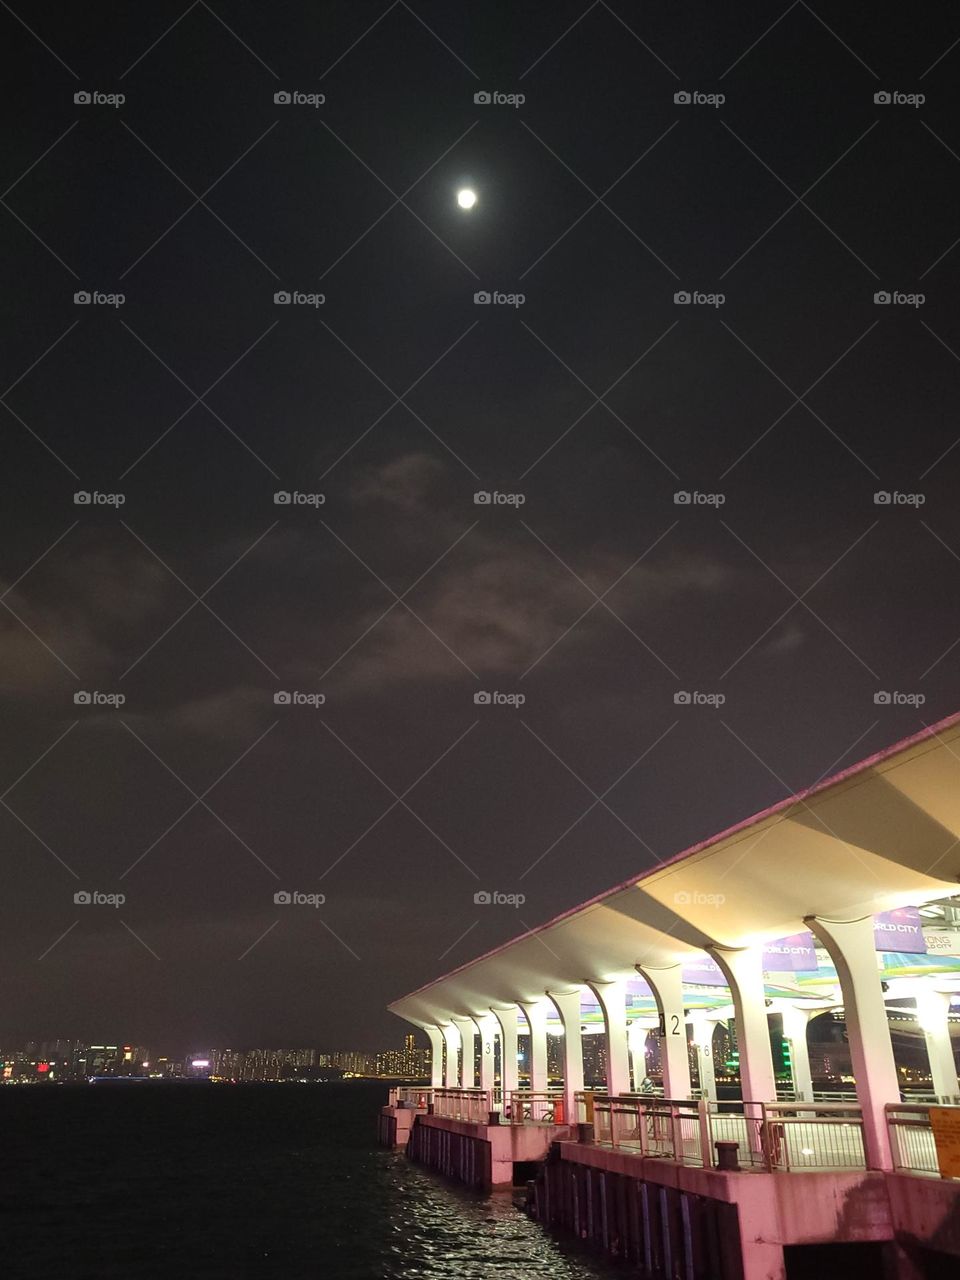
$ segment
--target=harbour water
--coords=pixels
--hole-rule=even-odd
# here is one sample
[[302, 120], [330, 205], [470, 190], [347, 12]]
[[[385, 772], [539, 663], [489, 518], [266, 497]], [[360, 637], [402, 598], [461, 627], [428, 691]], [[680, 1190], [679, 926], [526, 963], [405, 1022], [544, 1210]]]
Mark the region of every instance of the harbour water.
[[376, 1115], [388, 1091], [376, 1082], [351, 1081], [318, 1085], [225, 1085], [144, 1083], [0, 1089], [0, 1128], [5, 1159], [0, 1194], [0, 1248], [6, 1280], [49, 1272], [67, 1280], [171, 1280], [240, 1280], [281, 1277], [285, 1280], [524, 1280], [597, 1280], [623, 1274], [549, 1236], [514, 1206], [511, 1195], [476, 1196], [375, 1147]]

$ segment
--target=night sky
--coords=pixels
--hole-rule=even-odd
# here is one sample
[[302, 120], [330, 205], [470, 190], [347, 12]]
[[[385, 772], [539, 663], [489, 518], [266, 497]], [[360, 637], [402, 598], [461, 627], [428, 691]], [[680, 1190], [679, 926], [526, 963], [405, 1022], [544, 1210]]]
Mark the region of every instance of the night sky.
[[[187, 1049], [216, 1043], [378, 1047], [406, 1031], [386, 1002], [801, 787], [960, 707], [960, 427], [959, 22], [949, 8], [710, 3], [269, 3], [0, 5], [7, 135], [2, 172], [2, 396], [0, 845], [3, 1039], [75, 1037]], [[478, 891], [526, 895], [522, 906], [474, 904]], [[278, 891], [326, 895], [322, 907], [273, 902]], [[73, 901], [79, 891], [126, 895], [122, 907]], [[279, 292], [323, 295], [322, 305], [274, 303]], [[274, 503], [275, 492], [324, 495], [324, 503]], [[274, 94], [326, 95], [324, 104], [274, 102]], [[276, 705], [278, 691], [326, 698]], [[78, 91], [127, 99], [74, 103]], [[478, 491], [525, 499], [477, 504]], [[78, 291], [126, 300], [74, 303]], [[477, 692], [525, 698], [481, 705]], [[77, 504], [75, 492], [124, 497]], [[926, 100], [874, 102], [878, 91]], [[482, 91], [526, 100], [474, 102]], [[477, 305], [479, 291], [517, 298]]]

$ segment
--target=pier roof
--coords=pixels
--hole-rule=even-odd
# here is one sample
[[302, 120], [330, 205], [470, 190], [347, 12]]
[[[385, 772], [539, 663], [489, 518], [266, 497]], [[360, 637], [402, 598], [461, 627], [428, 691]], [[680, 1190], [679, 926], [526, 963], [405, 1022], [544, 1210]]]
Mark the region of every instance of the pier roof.
[[454, 1015], [481, 1015], [496, 1007], [541, 999], [546, 992], [568, 990], [580, 983], [636, 977], [637, 966], [666, 967], [698, 959], [706, 946], [743, 947], [795, 933], [809, 916], [848, 920], [933, 901], [956, 892], [960, 871], [960, 711], [652, 867], [398, 999], [388, 1007], [400, 1016], [419, 1025], [434, 1025]]

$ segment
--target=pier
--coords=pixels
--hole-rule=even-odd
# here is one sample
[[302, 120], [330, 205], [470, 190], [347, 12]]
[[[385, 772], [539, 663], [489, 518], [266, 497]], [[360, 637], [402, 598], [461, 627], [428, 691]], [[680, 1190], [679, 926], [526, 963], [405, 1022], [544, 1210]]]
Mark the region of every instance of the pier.
[[[550, 1229], [568, 1231], [637, 1266], [643, 1275], [691, 1280], [785, 1280], [830, 1257], [836, 1272], [863, 1265], [899, 1280], [946, 1274], [960, 1263], [960, 1097], [953, 1037], [960, 1032], [960, 902], [955, 898], [960, 862], [960, 715], [955, 715], [633, 878], [391, 1004], [392, 1011], [425, 1031], [433, 1050], [430, 1088], [394, 1091], [380, 1118], [381, 1138], [437, 1171], [480, 1189], [527, 1184], [529, 1211]], [[810, 1021], [828, 1015], [842, 1022], [851, 1066], [838, 1089], [815, 1090], [807, 1034]], [[931, 1088], [911, 1091], [895, 1053], [892, 1027], [926, 1049]], [[739, 1098], [718, 1086], [717, 1027], [734, 1034]], [[584, 1047], [599, 1036], [605, 1080], [594, 1089], [584, 1088]], [[561, 1047], [562, 1079], [548, 1076], [548, 1037]], [[659, 1051], [657, 1081], [647, 1074], [651, 1043]]]

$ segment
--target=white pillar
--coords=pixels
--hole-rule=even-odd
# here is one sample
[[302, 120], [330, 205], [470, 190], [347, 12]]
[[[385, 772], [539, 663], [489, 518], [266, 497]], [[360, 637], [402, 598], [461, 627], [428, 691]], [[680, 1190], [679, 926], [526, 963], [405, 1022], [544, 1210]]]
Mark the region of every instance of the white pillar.
[[583, 1090], [583, 1069], [581, 1023], [581, 991], [578, 987], [571, 991], [547, 993], [556, 1006], [564, 1028], [563, 1045], [564, 1075], [564, 1123], [575, 1123], [577, 1115], [575, 1094]]
[[474, 1019], [481, 1040], [480, 1077], [479, 1088], [492, 1092], [494, 1086], [494, 1045], [497, 1028], [497, 1020], [491, 1012]]
[[691, 1015], [693, 1040], [697, 1053], [700, 1089], [703, 1098], [714, 1101], [717, 1099], [713, 1045], [714, 1033], [718, 1019], [709, 1017], [698, 1011]]
[[[691, 1097], [691, 1087], [683, 992], [682, 969], [680, 964], [660, 969], [637, 965], [637, 970], [649, 985], [656, 1001], [663, 1031], [660, 1037], [660, 1044], [664, 1094], [666, 1098], [681, 1100]], [[715, 1085], [712, 1085], [711, 1093], [707, 1096], [715, 1096]]]
[[[807, 1037], [807, 1028], [812, 1011], [790, 1004], [784, 1004], [780, 1009], [782, 1017], [783, 1035], [789, 1046], [794, 1091], [798, 1100], [813, 1101], [813, 1088]], [[824, 1011], [818, 1008], [812, 1012], [819, 1014]]]
[[444, 1082], [443, 1071], [443, 1030], [437, 1026], [427, 1026], [423, 1028], [428, 1037], [431, 1048], [431, 1087], [442, 1087]]
[[936, 990], [931, 983], [919, 979], [915, 1001], [918, 1021], [924, 1035], [931, 1071], [933, 1090], [939, 1099], [953, 1100], [960, 1090], [950, 1034], [948, 1017], [951, 1003], [951, 993]]
[[723, 972], [731, 992], [735, 1014], [742, 1097], [745, 1102], [776, 1102], [776, 1088], [765, 999], [762, 952], [760, 947], [735, 949], [711, 946], [706, 948]]
[[461, 1088], [475, 1088], [475, 1041], [476, 1029], [472, 1018], [462, 1017], [454, 1017], [453, 1021], [460, 1033], [461, 1049], [460, 1069], [458, 1083]]
[[530, 1075], [529, 1086], [531, 1090], [542, 1091], [546, 1089], [548, 1084], [548, 1076], [546, 1034], [546, 1025], [548, 1013], [548, 1005], [546, 1000], [521, 1004], [529, 1027], [529, 1059]]
[[492, 1011], [499, 1024], [501, 1049], [501, 1086], [503, 1105], [508, 1106], [510, 1094], [518, 1088], [518, 1052], [517, 1007], [513, 1005], [503, 1009], [495, 1008]]
[[878, 969], [872, 915], [851, 921], [830, 921], [812, 917], [804, 921], [827, 950], [836, 968], [840, 983], [858, 1100], [862, 1111], [864, 1141], [867, 1168], [887, 1170], [893, 1168], [884, 1108], [887, 1103], [900, 1103], [900, 1092], [882, 987]]
[[452, 1022], [443, 1025], [442, 1030], [446, 1052], [444, 1083], [447, 1088], [454, 1088], [459, 1085], [458, 1051], [461, 1043], [459, 1029]]
[[627, 1035], [626, 1002], [627, 989], [625, 980], [618, 980], [605, 983], [586, 983], [598, 1000], [603, 1015], [606, 1055], [606, 1084], [609, 1097], [630, 1092], [630, 1077]]

